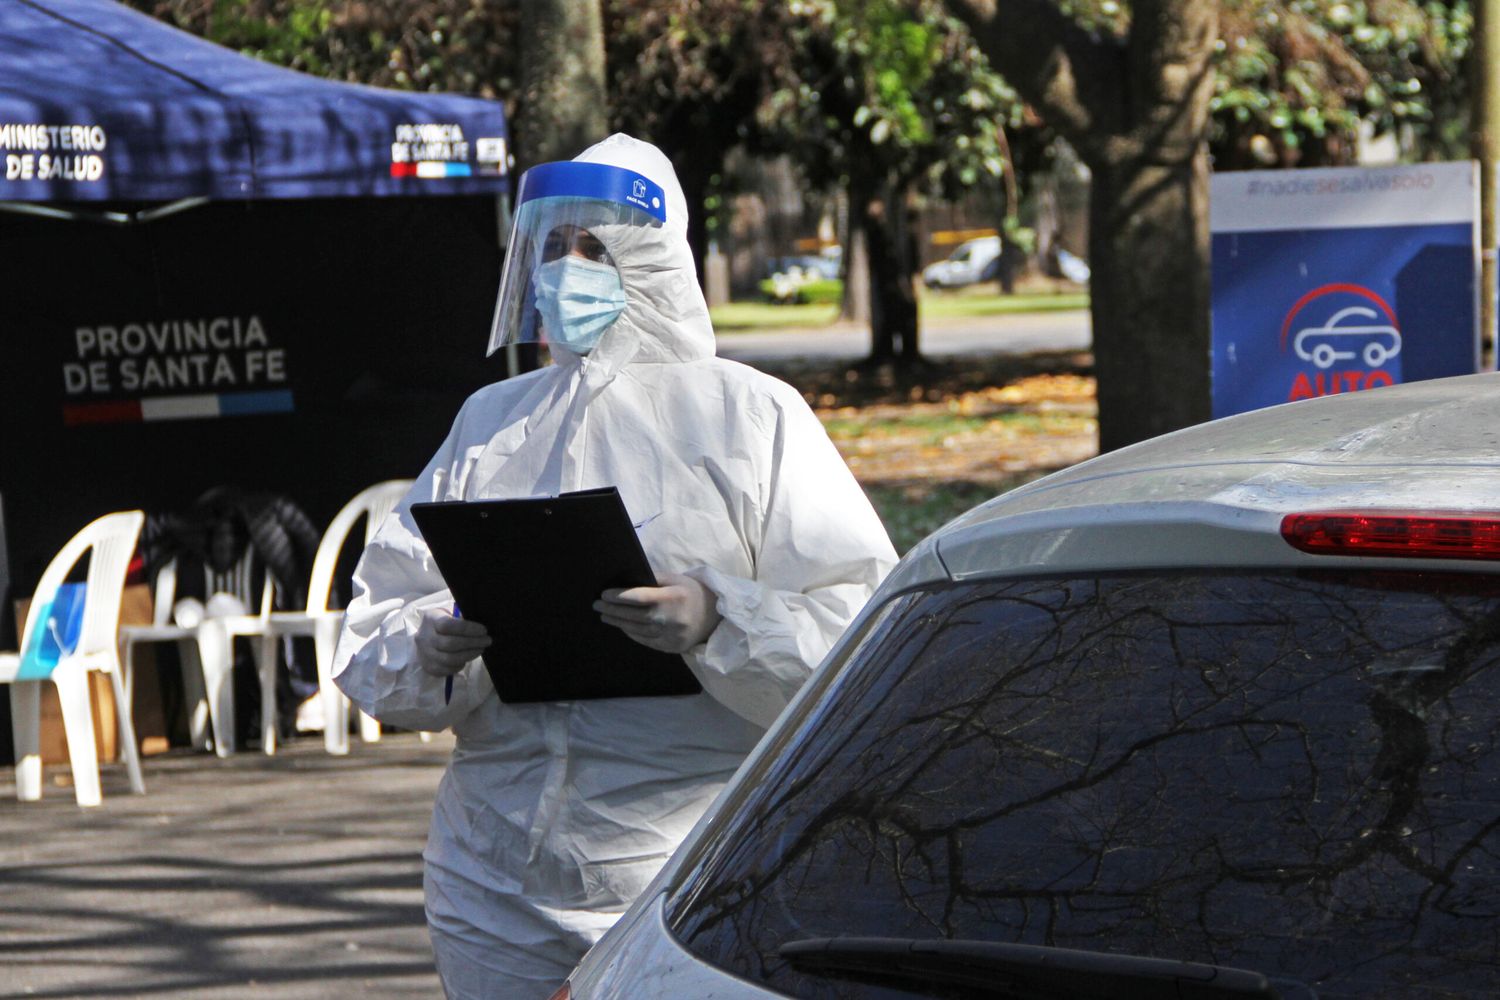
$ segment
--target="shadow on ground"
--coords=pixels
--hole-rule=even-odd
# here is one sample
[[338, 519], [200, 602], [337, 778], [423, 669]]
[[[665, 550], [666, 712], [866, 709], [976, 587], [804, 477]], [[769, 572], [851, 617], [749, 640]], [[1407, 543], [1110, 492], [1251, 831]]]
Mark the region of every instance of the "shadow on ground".
[[915, 367], [869, 366], [811, 359], [757, 362], [756, 367], [797, 386], [811, 406], [818, 408], [937, 402], [969, 392], [1009, 385], [1037, 375], [1069, 375], [1093, 377], [1093, 356], [1086, 352], [1044, 352], [1018, 355], [1008, 354], [963, 355], [927, 360]]
[[320, 739], [299, 739], [274, 759], [247, 752], [226, 760], [186, 750], [146, 760], [147, 796], [130, 796], [119, 765], [106, 768], [104, 806], [78, 810], [69, 788], [53, 784], [36, 805], [0, 800], [0, 883], [5, 887], [0, 919], [0, 995], [36, 997], [263, 998], [318, 1000], [355, 994], [392, 998], [440, 996], [423, 919], [420, 856], [435, 789], [452, 742], [445, 736], [424, 744], [411, 734], [397, 734], [338, 759], [323, 754]]

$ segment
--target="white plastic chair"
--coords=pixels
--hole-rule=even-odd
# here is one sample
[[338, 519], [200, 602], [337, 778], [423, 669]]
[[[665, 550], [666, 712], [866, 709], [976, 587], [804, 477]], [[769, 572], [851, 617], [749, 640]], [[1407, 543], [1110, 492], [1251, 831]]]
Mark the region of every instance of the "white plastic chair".
[[[229, 757], [236, 749], [233, 677], [233, 639], [237, 636], [261, 636], [274, 600], [274, 582], [268, 572], [260, 589], [257, 614], [207, 618], [193, 627], [174, 624], [172, 614], [177, 596], [177, 561], [172, 559], [159, 570], [153, 592], [153, 622], [149, 625], [127, 625], [120, 627], [119, 644], [127, 693], [133, 689], [134, 649], [141, 643], [175, 642], [178, 648], [189, 715], [189, 734], [194, 746], [213, 749], [218, 756]], [[254, 555], [248, 551], [230, 572], [223, 586], [243, 601], [249, 603]], [[258, 673], [265, 674], [260, 643], [254, 645]]]
[[116, 640], [125, 578], [145, 517], [141, 510], [108, 514], [87, 525], [60, 550], [46, 568], [34, 592], [16, 653], [0, 653], [0, 682], [10, 686], [17, 798], [27, 802], [41, 798], [40, 717], [41, 680], [25, 680], [17, 678], [40, 614], [45, 614], [70, 571], [87, 552], [90, 557], [86, 578], [81, 629], [73, 649], [62, 655], [48, 677], [58, 692], [76, 799], [79, 806], [97, 806], [102, 802], [88, 672], [97, 670], [109, 675], [113, 689], [123, 755], [133, 792], [145, 792], [131, 712], [131, 703], [123, 684]]
[[[348, 700], [333, 682], [331, 673], [334, 649], [345, 612], [341, 609], [327, 607], [343, 545], [356, 524], [364, 518], [364, 544], [368, 544], [378, 527], [411, 487], [412, 479], [384, 481], [362, 490], [335, 515], [322, 536], [310, 574], [307, 609], [300, 611], [272, 611], [267, 619], [260, 658], [263, 705], [273, 705], [272, 711], [263, 712], [263, 744], [269, 753], [274, 752], [276, 733], [274, 712], [275, 642], [290, 636], [313, 636], [320, 697], [324, 718], [324, 742], [328, 754], [348, 754]], [[366, 743], [380, 740], [379, 722], [359, 712], [360, 738]]]
[[134, 655], [137, 644], [175, 642], [178, 649], [187, 702], [195, 708], [189, 710], [189, 728], [193, 745], [202, 749], [208, 749], [212, 744], [207, 702], [204, 696], [201, 669], [198, 658], [195, 629], [178, 626], [171, 620], [176, 591], [176, 560], [171, 560], [158, 570], [153, 587], [153, 610], [151, 624], [129, 624], [120, 626], [118, 642], [126, 692], [133, 695], [134, 679]]
[[[207, 614], [195, 628], [197, 649], [215, 742], [217, 756], [228, 757], [236, 751], [236, 715], [233, 678], [234, 639], [250, 637], [257, 673], [261, 682], [263, 720], [268, 720], [273, 734], [275, 719], [275, 651], [261, 641], [268, 633], [268, 624], [274, 604], [276, 583], [268, 568], [260, 591], [258, 609], [253, 613], [219, 616]], [[248, 605], [244, 591], [249, 589], [250, 571], [255, 556], [252, 549], [246, 553], [236, 568], [242, 581], [233, 594]], [[274, 741], [262, 744], [265, 754], [274, 753]]]

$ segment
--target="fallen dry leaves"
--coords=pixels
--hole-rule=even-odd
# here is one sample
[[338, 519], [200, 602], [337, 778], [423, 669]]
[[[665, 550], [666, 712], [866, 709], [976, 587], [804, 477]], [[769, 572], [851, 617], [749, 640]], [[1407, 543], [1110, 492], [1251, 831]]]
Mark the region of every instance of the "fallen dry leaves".
[[921, 401], [817, 408], [817, 413], [858, 480], [867, 485], [884, 485], [922, 481], [960, 481], [999, 487], [1013, 483], [1017, 472], [1051, 470], [1076, 463], [1097, 454], [1097, 420], [1092, 376], [1069, 373], [1045, 373], [1021, 377], [1007, 384], [960, 391], [931, 402], [924, 392]]

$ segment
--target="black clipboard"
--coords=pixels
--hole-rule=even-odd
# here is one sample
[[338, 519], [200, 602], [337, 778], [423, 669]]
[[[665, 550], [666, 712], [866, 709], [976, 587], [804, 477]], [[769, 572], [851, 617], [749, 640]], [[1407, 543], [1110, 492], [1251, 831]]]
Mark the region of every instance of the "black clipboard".
[[494, 640], [482, 656], [500, 700], [510, 703], [695, 694], [702, 688], [681, 656], [652, 650], [603, 622], [591, 606], [605, 589], [658, 584], [616, 487], [608, 487], [541, 498], [416, 503], [410, 509], [464, 618], [485, 624]]

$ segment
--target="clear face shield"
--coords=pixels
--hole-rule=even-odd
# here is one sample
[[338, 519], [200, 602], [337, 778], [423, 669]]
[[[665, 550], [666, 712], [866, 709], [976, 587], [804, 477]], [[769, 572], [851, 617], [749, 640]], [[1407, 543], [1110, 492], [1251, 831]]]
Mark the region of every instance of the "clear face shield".
[[538, 342], [562, 346], [577, 354], [587, 354], [624, 309], [625, 295], [619, 269], [609, 249], [613, 235], [633, 226], [661, 226], [665, 221], [665, 197], [660, 186], [634, 171], [602, 163], [563, 161], [533, 166], [520, 180], [511, 239], [504, 265], [487, 355], [508, 344]]

